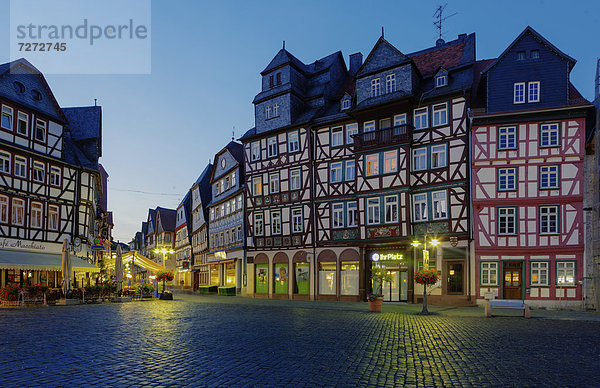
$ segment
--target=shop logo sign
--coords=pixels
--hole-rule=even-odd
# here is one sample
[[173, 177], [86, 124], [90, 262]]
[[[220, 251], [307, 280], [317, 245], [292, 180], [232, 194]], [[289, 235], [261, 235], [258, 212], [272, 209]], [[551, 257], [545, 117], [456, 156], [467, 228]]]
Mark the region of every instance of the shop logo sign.
[[371, 257], [371, 260], [376, 262], [379, 261], [401, 261], [404, 259], [402, 254], [392, 253], [385, 254], [373, 253]]

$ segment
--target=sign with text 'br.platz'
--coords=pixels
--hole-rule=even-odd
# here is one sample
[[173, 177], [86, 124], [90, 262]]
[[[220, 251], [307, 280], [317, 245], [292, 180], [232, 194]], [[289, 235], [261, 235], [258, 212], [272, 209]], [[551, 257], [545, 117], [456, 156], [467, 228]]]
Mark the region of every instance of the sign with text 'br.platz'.
[[376, 252], [371, 255], [371, 260], [375, 262], [384, 261], [403, 261], [404, 259], [403, 254], [395, 253], [380, 253]]

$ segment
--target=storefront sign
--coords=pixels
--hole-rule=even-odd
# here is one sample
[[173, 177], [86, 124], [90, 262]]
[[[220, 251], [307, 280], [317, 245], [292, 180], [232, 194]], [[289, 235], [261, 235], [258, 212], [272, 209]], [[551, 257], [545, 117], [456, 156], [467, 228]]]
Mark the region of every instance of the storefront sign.
[[388, 254], [381, 253], [377, 253], [377, 252], [372, 254], [371, 259], [371, 260], [375, 262], [382, 261], [403, 261], [404, 259], [403, 254], [393, 253], [386, 253]]
[[33, 241], [18, 239], [2, 238], [0, 241], [0, 249], [7, 249], [16, 250], [31, 251], [47, 253], [62, 253], [62, 244], [43, 242]]

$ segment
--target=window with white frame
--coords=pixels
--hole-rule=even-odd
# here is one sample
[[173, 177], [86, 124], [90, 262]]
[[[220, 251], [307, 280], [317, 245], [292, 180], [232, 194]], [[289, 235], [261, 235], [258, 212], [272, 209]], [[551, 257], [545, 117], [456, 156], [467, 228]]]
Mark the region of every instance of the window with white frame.
[[8, 153], [3, 151], [0, 151], [0, 171], [1, 173], [10, 174], [11, 168], [11, 154]]
[[514, 98], [513, 103], [516, 104], [525, 103], [525, 84], [526, 83], [523, 82], [519, 83], [514, 83]]
[[257, 176], [252, 178], [252, 192], [253, 196], [261, 196], [262, 194], [262, 176]]
[[367, 224], [371, 225], [380, 223], [380, 198], [367, 198]]
[[498, 285], [498, 262], [481, 261], [481, 267], [480, 282], [482, 286], [494, 286]]
[[498, 190], [503, 191], [516, 190], [517, 172], [517, 168], [500, 168], [497, 170], [498, 178]]
[[394, 115], [393, 119], [393, 123], [394, 127], [395, 127], [407, 124], [407, 117], [406, 113], [404, 113], [402, 114]]
[[355, 179], [355, 161], [353, 160], [349, 160], [345, 162], [345, 180], [347, 181], [351, 181]]
[[61, 170], [60, 168], [55, 166], [51, 166], [50, 171], [50, 185], [58, 187], [60, 187], [61, 183]]
[[269, 174], [269, 194], [279, 193], [280, 189], [280, 179], [279, 172], [275, 172], [277, 173], [273, 173]]
[[536, 50], [531, 50], [530, 53], [530, 58], [533, 59], [539, 59], [539, 50], [535, 49]]
[[342, 181], [342, 162], [336, 162], [330, 164], [329, 182], [332, 183], [337, 183]]
[[515, 126], [511, 127], [498, 127], [498, 150], [513, 149], [517, 148], [517, 141], [516, 136], [517, 130]]
[[366, 175], [369, 176], [378, 175], [379, 173], [379, 154], [372, 154], [366, 156]]
[[9, 202], [8, 196], [0, 195], [0, 223], [8, 223]]
[[273, 106], [273, 117], [278, 117], [279, 115], [279, 103], [274, 103]]
[[358, 218], [357, 203], [355, 202], [347, 202], [347, 226], [350, 227], [357, 226], [358, 222]]
[[447, 163], [446, 152], [446, 144], [440, 145], [435, 145], [431, 147], [431, 168], [436, 169], [434, 168], [439, 168], [446, 167]]
[[301, 208], [295, 208], [297, 209], [292, 209], [291, 214], [292, 212], [292, 232], [295, 233], [301, 233], [303, 230], [303, 217], [302, 213], [303, 213]]
[[236, 207], [236, 200], [235, 198], [230, 201], [230, 209], [231, 213], [232, 213], [236, 212], [237, 208]]
[[297, 131], [293, 131], [288, 133], [288, 152], [296, 152], [300, 150], [299, 143], [299, 132]]
[[426, 170], [427, 168], [427, 148], [419, 148], [413, 150], [413, 170], [415, 171]]
[[375, 97], [380, 95], [380, 79], [378, 78], [376, 78], [371, 80], [371, 97]]
[[229, 190], [231, 187], [230, 177], [228, 176], [224, 178], [225, 186], [225, 190]]
[[560, 145], [560, 130], [559, 123], [550, 123], [546, 124], [540, 124], [540, 147], [554, 147]]
[[556, 281], [558, 285], [575, 285], [575, 262], [571, 261], [560, 261], [556, 263]]
[[32, 170], [33, 178], [32, 176], [33, 181], [40, 182], [44, 182], [45, 171], [45, 167], [43, 163], [39, 162], [34, 162], [33, 165], [33, 172]]
[[498, 235], [516, 235], [516, 208], [512, 207], [499, 207], [498, 210]]
[[333, 127], [331, 130], [331, 145], [334, 147], [338, 146], [342, 146], [344, 143], [344, 139], [343, 126], [339, 126], [337, 127]]
[[385, 223], [398, 223], [398, 195], [388, 196], [384, 197], [385, 209]]
[[549, 281], [548, 262], [531, 262], [531, 285], [544, 286], [549, 286]]
[[432, 194], [433, 218], [434, 220], [441, 219], [447, 219], [447, 193], [444, 189], [444, 191], [440, 191], [434, 192]]
[[222, 183], [218, 181], [214, 186], [215, 188], [215, 194], [218, 195], [221, 193], [221, 184], [219, 183]]
[[388, 151], [384, 152], [384, 173], [389, 173], [396, 172], [398, 168], [397, 167], [397, 151], [395, 150], [391, 150], [393, 151]]
[[2, 111], [1, 124], [2, 128], [10, 130], [12, 130], [13, 120], [13, 109], [10, 107], [3, 105], [2, 106]]
[[517, 60], [519, 61], [527, 59], [526, 58], [525, 51], [523, 50], [521, 50], [516, 52], [517, 56]]
[[276, 235], [281, 234], [281, 211], [271, 211], [271, 234]]
[[433, 122], [433, 126], [437, 126], [446, 125], [448, 122], [448, 104], [446, 103], [441, 103], [443, 104], [438, 104], [433, 106], [432, 110]]
[[236, 171], [232, 172], [230, 176], [231, 178], [231, 187], [235, 187], [236, 185], [236, 172], [234, 172]]
[[257, 161], [261, 159], [260, 145], [260, 141], [256, 141], [251, 143], [251, 161]]
[[347, 124], [346, 127], [346, 144], [353, 144], [354, 141], [353, 136], [357, 134], [358, 134], [358, 125], [357, 123], [353, 123], [351, 124]]
[[46, 122], [42, 120], [38, 119], [36, 119], [36, 124], [35, 139], [42, 142], [45, 142], [46, 138]]
[[350, 108], [351, 103], [351, 99], [349, 98], [344, 98], [342, 101], [341, 105], [341, 109], [344, 110], [346, 110]]
[[254, 213], [254, 235], [257, 236], [263, 236], [264, 234], [264, 216], [262, 212], [257, 212], [259, 213]]
[[540, 206], [539, 210], [539, 214], [540, 220], [539, 219], [540, 229], [540, 233], [544, 234], [559, 233], [559, 208], [556, 204], [552, 206]]
[[371, 132], [375, 131], [375, 121], [369, 121], [363, 123], [363, 132]]
[[278, 154], [277, 137], [271, 137], [267, 139], [267, 153], [269, 158], [277, 156]]
[[388, 74], [390, 75], [386, 75], [386, 93], [392, 93], [396, 91], [396, 83], [395, 74]]
[[225, 207], [225, 211], [224, 215], [229, 215], [231, 212], [231, 207], [230, 202], [226, 202]]
[[301, 169], [292, 169], [294, 170], [290, 170], [290, 190], [297, 190], [301, 189]]
[[423, 107], [425, 108], [415, 109], [413, 115], [413, 124], [416, 130], [417, 129], [423, 129], [428, 127], [428, 107]]
[[28, 132], [29, 115], [23, 112], [18, 111], [17, 129], [17, 133], [21, 135], [27, 136]]
[[426, 192], [421, 194], [413, 194], [413, 208], [414, 210], [413, 215], [413, 219], [415, 222], [420, 221], [426, 221], [428, 218], [427, 200], [427, 196]]
[[237, 197], [237, 209], [239, 210], [243, 210], [242, 207], [242, 197], [243, 199], [242, 195], [241, 195]]
[[22, 226], [24, 225], [24, 217], [25, 201], [21, 199], [16, 198], [12, 198], [12, 212], [11, 221], [13, 225]]
[[559, 178], [559, 166], [539, 166], [540, 171], [539, 176], [540, 174], [540, 189], [555, 189], [560, 187]]
[[445, 86], [448, 84], [448, 76], [444, 74], [436, 76], [435, 81], [435, 86], [436, 88], [440, 87]]
[[266, 119], [269, 119], [273, 117], [272, 114], [272, 107], [269, 105], [265, 107], [265, 115]]
[[540, 83], [539, 81], [535, 81], [533, 82], [528, 82], [528, 102], [530, 103], [535, 102], [539, 102], [540, 100]]
[[35, 202], [31, 202], [30, 227], [35, 228], [41, 228], [42, 226], [43, 211], [43, 207], [41, 203]]
[[332, 227], [335, 228], [340, 228], [344, 227], [344, 219], [343, 221], [344, 213], [344, 204], [342, 203], [333, 203], [331, 205], [332, 223]]

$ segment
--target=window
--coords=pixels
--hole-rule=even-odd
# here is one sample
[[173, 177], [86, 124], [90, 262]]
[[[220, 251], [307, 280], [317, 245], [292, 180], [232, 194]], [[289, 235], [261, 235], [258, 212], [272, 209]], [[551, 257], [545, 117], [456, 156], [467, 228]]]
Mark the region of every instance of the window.
[[279, 115], [279, 103], [275, 103], [274, 105], [273, 103], [273, 117], [278, 117]]
[[428, 127], [428, 109], [426, 106], [425, 108], [417, 109], [414, 110], [414, 125], [415, 129], [423, 129]]
[[498, 130], [498, 150], [512, 149], [516, 149], [516, 127], [499, 127]]
[[0, 222], [3, 223], [8, 223], [8, 214], [9, 208], [8, 203], [9, 201], [7, 196], [0, 195]]
[[557, 262], [556, 276], [557, 284], [560, 285], [575, 285], [575, 262]]
[[395, 150], [391, 151], [386, 151], [384, 154], [384, 173], [389, 173], [396, 172], [397, 170], [397, 152], [398, 151]]
[[346, 110], [350, 108], [351, 102], [350, 98], [345, 98], [342, 100], [341, 109], [342, 110]]
[[395, 115], [393, 119], [394, 119], [393, 123], [394, 127], [407, 124], [406, 123], [407, 117], [405, 113], [403, 114], [401, 114]]
[[256, 141], [256, 142], [251, 143], [251, 161], [255, 161], [260, 160], [261, 156], [260, 149], [260, 141]]
[[230, 209], [231, 213], [233, 213], [237, 210], [236, 207], [236, 200], [234, 199], [233, 198], [230, 202], [231, 206], [230, 204]]
[[415, 222], [420, 221], [425, 221], [428, 219], [427, 200], [427, 194], [423, 193], [424, 194], [417, 194], [413, 195], [414, 220]]
[[549, 124], [540, 124], [540, 147], [554, 147], [560, 145], [560, 128], [558, 123], [553, 123]]
[[271, 89], [274, 85], [274, 75], [270, 75], [269, 78], [269, 87], [271, 87]]
[[241, 195], [237, 197], [237, 209], [239, 210], [243, 210], [242, 207], [242, 197]]
[[514, 83], [514, 104], [516, 104], [525, 103], [525, 83]]
[[494, 262], [481, 262], [481, 277], [480, 282], [482, 286], [493, 286], [498, 285], [498, 263]]
[[238, 241], [242, 241], [243, 239], [242, 227], [240, 226], [238, 226], [237, 229], [237, 233]]
[[333, 127], [331, 131], [331, 143], [332, 147], [341, 146], [344, 144], [344, 137], [343, 128], [344, 127], [341, 126], [337, 127]]
[[539, 102], [540, 100], [540, 84], [539, 80], [534, 82], [529, 82], [528, 85], [528, 102], [530, 103], [535, 102]]
[[525, 51], [517, 51], [517, 60], [525, 60]]
[[446, 125], [448, 122], [448, 107], [447, 103], [442, 103], [444, 104], [438, 104], [433, 106], [433, 113], [432, 111], [433, 119], [433, 126], [437, 126]]
[[266, 119], [269, 119], [273, 117], [272, 114], [272, 107], [269, 105], [265, 107], [265, 115]]
[[300, 208], [296, 209], [292, 209], [292, 232], [295, 233], [301, 233], [303, 230], [303, 221], [302, 210], [303, 209]]
[[540, 224], [540, 233], [544, 234], [559, 233], [559, 224], [558, 220], [559, 206], [540, 206], [539, 210]]
[[394, 195], [395, 196], [387, 196], [384, 198], [385, 206], [385, 223], [398, 223], [398, 197]]
[[379, 170], [378, 166], [379, 162], [379, 154], [370, 154], [372, 155], [367, 155], [366, 160], [366, 174], [367, 176], [371, 176], [379, 174]]
[[396, 91], [396, 85], [395, 74], [390, 74], [386, 76], [386, 93], [392, 93]]
[[380, 95], [380, 79], [378, 78], [376, 78], [371, 80], [371, 97], [375, 97]]
[[497, 170], [498, 178], [498, 189], [501, 191], [516, 190], [516, 184], [517, 168], [500, 168]]
[[215, 185], [215, 194], [218, 195], [219, 195], [221, 191], [221, 187], [220, 182], [217, 182]]
[[370, 132], [375, 131], [375, 121], [368, 121], [370, 122], [365, 122], [363, 125], [363, 132]]
[[342, 162], [336, 162], [330, 164], [330, 174], [329, 179], [330, 183], [337, 183], [342, 181]]
[[11, 170], [11, 154], [1, 151], [0, 152], [0, 171], [1, 173], [10, 174]]
[[347, 124], [346, 127], [346, 144], [353, 144], [354, 141], [353, 138], [354, 135], [358, 134], [358, 125], [357, 123], [353, 123], [351, 124]]
[[267, 145], [268, 157], [274, 157], [278, 155], [277, 142], [277, 138], [275, 137], [269, 137], [267, 141]]
[[345, 173], [345, 179], [346, 181], [350, 181], [355, 179], [355, 162], [354, 160], [350, 160], [345, 162], [345, 168], [346, 166]]
[[44, 182], [45, 168], [44, 164], [39, 162], [33, 162], [33, 180], [37, 182]]
[[432, 192], [433, 217], [434, 220], [439, 219], [443, 219], [447, 218], [447, 195], [446, 191]]
[[549, 278], [548, 273], [548, 262], [531, 262], [531, 285], [546, 286], [550, 283], [548, 283]]
[[28, 131], [28, 127], [29, 115], [25, 113], [21, 112], [18, 112], [17, 131], [17, 133], [22, 135], [27, 136]]
[[25, 201], [21, 199], [13, 198], [12, 201], [12, 215], [11, 220], [13, 225], [23, 226], [24, 222], [24, 213]]
[[347, 205], [347, 226], [350, 227], [357, 226], [358, 222], [358, 218], [357, 203], [355, 202], [348, 202]]
[[271, 211], [271, 233], [272, 235], [276, 235], [281, 234], [281, 212], [279, 211]]
[[378, 198], [368, 198], [367, 201], [367, 224], [371, 225], [374, 224], [379, 224], [380, 222], [380, 199]]
[[554, 189], [559, 188], [559, 166], [540, 166], [540, 189]]
[[227, 176], [224, 181], [225, 181], [225, 190], [229, 190], [231, 187], [230, 178], [231, 177]]
[[223, 214], [228, 215], [231, 213], [231, 207], [230, 202], [227, 202], [225, 205], [225, 213]]
[[258, 196], [262, 195], [262, 176], [252, 177], [252, 192], [253, 196]]
[[516, 235], [516, 208], [498, 208], [498, 235]]
[[337, 268], [336, 262], [319, 262], [318, 265], [319, 274], [318, 281], [318, 290], [319, 294], [324, 295], [336, 295], [336, 291], [337, 287], [336, 282], [337, 274], [336, 276]]
[[448, 76], [444, 74], [445, 75], [440, 75], [435, 78], [435, 86], [436, 88], [446, 86], [448, 83]]
[[12, 130], [13, 120], [13, 109], [10, 107], [3, 105], [2, 106], [2, 111], [1, 124], [2, 128], [9, 129], [7, 130]]
[[44, 142], [46, 139], [46, 122], [39, 119], [36, 119], [36, 126], [35, 139], [39, 141]]
[[57, 167], [53, 166], [52, 166], [50, 170], [50, 185], [58, 187], [60, 187], [61, 183], [61, 169]]
[[535, 49], [536, 50], [531, 50], [530, 53], [530, 58], [533, 59], [539, 59], [539, 50]]
[[340, 263], [340, 295], [359, 295], [359, 261], [344, 261]]
[[331, 214], [332, 212], [332, 227], [335, 228], [340, 228], [344, 227], [344, 222], [343, 218], [344, 214], [344, 204], [342, 203], [335, 203], [331, 205], [332, 207]]
[[269, 194], [279, 193], [280, 189], [280, 182], [279, 173], [277, 172], [278, 173], [273, 173], [269, 174]]
[[446, 167], [447, 164], [446, 159], [446, 145], [444, 144], [440, 145], [432, 146], [431, 151], [431, 168], [439, 168]]
[[30, 227], [35, 228], [40, 228], [42, 227], [42, 223], [43, 209], [42, 204], [37, 202], [31, 202]]
[[263, 213], [255, 213], [254, 216], [254, 235], [257, 236], [263, 236], [264, 234], [264, 217]]
[[288, 152], [296, 152], [300, 150], [299, 145], [299, 133], [298, 131], [288, 132]]
[[301, 171], [300, 169], [296, 169], [294, 170], [290, 170], [290, 190], [299, 190], [301, 187]]
[[231, 187], [235, 187], [236, 185], [236, 175], [235, 170], [231, 175]]
[[413, 169], [414, 171], [418, 171], [427, 169], [427, 148], [421, 148], [417, 149], [413, 149]]

